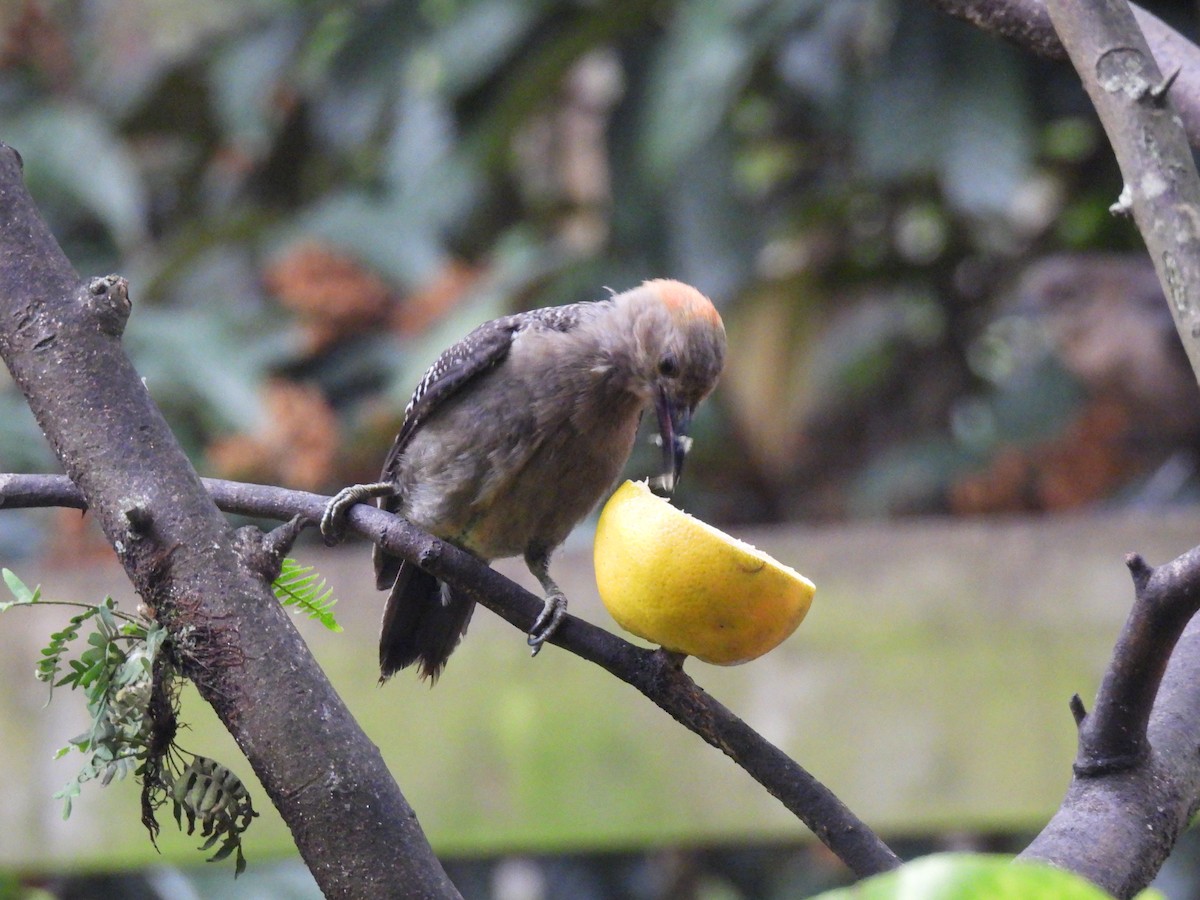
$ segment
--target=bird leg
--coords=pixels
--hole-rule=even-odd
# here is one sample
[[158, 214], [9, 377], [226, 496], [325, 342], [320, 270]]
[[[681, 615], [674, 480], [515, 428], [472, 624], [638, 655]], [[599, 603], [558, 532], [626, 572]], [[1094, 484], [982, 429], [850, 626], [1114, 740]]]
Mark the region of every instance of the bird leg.
[[525, 553], [525, 561], [531, 573], [537, 578], [545, 593], [544, 607], [535, 620], [527, 637], [527, 643], [532, 648], [531, 655], [536, 657], [545, 641], [549, 639], [559, 627], [566, 614], [567, 598], [548, 573], [550, 551], [535, 550]]
[[339, 542], [344, 538], [347, 517], [350, 509], [355, 504], [372, 499], [395, 495], [397, 487], [391, 482], [376, 482], [376, 483], [352, 485], [341, 490], [327, 503], [320, 520], [320, 530], [326, 544], [331, 546]]

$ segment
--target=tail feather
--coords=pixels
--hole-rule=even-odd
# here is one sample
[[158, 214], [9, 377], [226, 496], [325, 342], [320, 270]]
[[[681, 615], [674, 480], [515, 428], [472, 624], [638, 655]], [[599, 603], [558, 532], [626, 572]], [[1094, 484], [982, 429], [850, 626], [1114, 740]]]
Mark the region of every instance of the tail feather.
[[391, 589], [396, 582], [405, 561], [400, 557], [385, 551], [376, 544], [373, 548], [373, 561], [376, 577], [376, 589], [380, 591]]
[[419, 663], [419, 676], [435, 681], [467, 629], [476, 602], [459, 593], [409, 562], [399, 561], [385, 609], [381, 631], [379, 655], [382, 681], [411, 664]]

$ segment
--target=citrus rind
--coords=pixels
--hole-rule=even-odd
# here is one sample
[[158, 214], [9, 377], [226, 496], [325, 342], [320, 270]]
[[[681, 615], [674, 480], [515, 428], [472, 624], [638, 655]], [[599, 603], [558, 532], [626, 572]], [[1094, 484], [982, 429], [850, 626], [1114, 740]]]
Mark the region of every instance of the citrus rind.
[[768, 652], [793, 633], [810, 609], [815, 587], [806, 577], [751, 545], [693, 517], [652, 493], [646, 483], [627, 481], [616, 490], [602, 512], [596, 530], [594, 557], [597, 585], [603, 603], [622, 629], [671, 650], [719, 665], [741, 664]]

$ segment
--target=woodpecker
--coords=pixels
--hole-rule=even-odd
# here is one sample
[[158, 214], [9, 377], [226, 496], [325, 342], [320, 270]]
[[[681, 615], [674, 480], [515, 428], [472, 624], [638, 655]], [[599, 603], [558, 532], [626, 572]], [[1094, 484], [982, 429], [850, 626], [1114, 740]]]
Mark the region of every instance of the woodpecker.
[[[415, 388], [378, 483], [346, 487], [328, 505], [320, 526], [328, 541], [337, 540], [350, 505], [374, 497], [382, 509], [397, 513], [417, 527], [486, 561], [520, 555], [545, 592], [545, 606], [527, 637], [534, 656], [565, 615], [566, 597], [548, 573], [551, 553], [613, 487], [631, 453], [641, 416], [649, 408], [656, 412], [664, 469], [657, 482], [670, 493], [679, 478], [690, 441], [686, 432], [695, 407], [713, 390], [723, 365], [726, 341], [722, 320], [710, 300], [694, 288], [677, 281], [658, 279], [601, 300], [533, 310], [485, 322], [439, 356]], [[476, 603], [413, 564], [375, 547], [376, 588], [389, 591], [380, 640], [381, 681], [415, 662], [422, 677], [435, 681], [466, 630]]]

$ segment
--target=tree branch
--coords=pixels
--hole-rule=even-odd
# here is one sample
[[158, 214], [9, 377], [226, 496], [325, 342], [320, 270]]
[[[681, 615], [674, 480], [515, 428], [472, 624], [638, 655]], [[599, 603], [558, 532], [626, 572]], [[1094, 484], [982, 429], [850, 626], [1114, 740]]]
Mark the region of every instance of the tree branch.
[[[1200, 659], [1196, 626], [1187, 626], [1200, 604], [1200, 552], [1199, 548], [1158, 569], [1152, 569], [1136, 554], [1127, 559], [1136, 587], [1136, 599], [1102, 682], [1094, 712], [1086, 715], [1077, 699], [1071, 706], [1081, 730], [1074, 779], [1057, 814], [1023, 854], [1073, 870], [1121, 897], [1131, 896], [1153, 878], [1195, 809], [1200, 792], [1200, 715]], [[1200, 186], [1187, 139], [1173, 109], [1175, 75], [1164, 78], [1125, 0], [1048, 0], [1050, 18], [1096, 109], [1117, 157], [1125, 183], [1116, 211], [1131, 212], [1145, 241], [1194, 371], [1200, 376]]]
[[[1054, 28], [1044, 0], [929, 0], [933, 5], [950, 15], [968, 22], [985, 31], [1006, 39], [1036, 54], [1065, 60], [1067, 54]], [[1200, 48], [1152, 14], [1131, 3], [1135, 17], [1159, 66], [1166, 72], [1180, 72], [1179, 77], [1172, 91], [1172, 96], [1183, 123], [1189, 142], [1200, 149]]]
[[1149, 568], [1136, 554], [1128, 558], [1137, 591], [1134, 606], [1120, 636], [1091, 713], [1082, 715], [1077, 696], [1071, 703], [1081, 729], [1074, 777], [1059, 811], [1021, 855], [1074, 871], [1119, 897], [1131, 897], [1152, 881], [1200, 803], [1200, 720], [1200, 624], [1193, 614], [1200, 606], [1200, 546], [1159, 567]]
[[1148, 724], [1168, 661], [1188, 622], [1200, 608], [1200, 548], [1196, 548], [1167, 565], [1153, 569], [1138, 554], [1130, 554], [1126, 559], [1135, 587], [1135, 601], [1115, 647], [1096, 699], [1095, 710], [1078, 721], [1080, 732], [1075, 774], [1086, 778], [1124, 771], [1146, 761], [1150, 751]]
[[1119, 163], [1125, 185], [1117, 210], [1131, 211], [1153, 262], [1178, 331], [1194, 371], [1200, 381], [1200, 184], [1187, 140], [1173, 109], [1177, 81], [1173, 74], [1164, 78], [1124, 0], [1084, 3], [1073, 0], [1052, 0], [1049, 7], [1057, 28], [1099, 116]]
[[[727, 755], [808, 826], [821, 841], [860, 877], [888, 870], [901, 863], [894, 853], [824, 785], [700, 688], [666, 653], [641, 648], [569, 614], [549, 641], [597, 665], [631, 685], [690, 730]], [[460, 549], [425, 534], [398, 517], [362, 503], [352, 508], [347, 523], [355, 532], [412, 561], [471, 596], [525, 633], [543, 607], [542, 600]], [[330, 497], [281, 488], [208, 479], [203, 482], [219, 508], [232, 513], [283, 520], [299, 515], [316, 522]], [[42, 475], [0, 475], [0, 508], [55, 505], [78, 507], [83, 499], [66, 477]]]
[[0, 143], [0, 352], [63, 466], [97, 518], [136, 589], [175, 637], [187, 628], [185, 670], [235, 738], [290, 830], [303, 858], [327, 897], [457, 896], [380, 755], [333, 690], [264, 580], [243, 564], [234, 547], [232, 530], [211, 500], [121, 347], [119, 338], [130, 309], [125, 281], [114, 276], [82, 283], [43, 222], [22, 182], [20, 157]]

